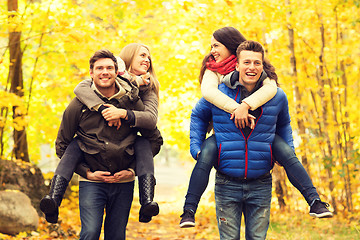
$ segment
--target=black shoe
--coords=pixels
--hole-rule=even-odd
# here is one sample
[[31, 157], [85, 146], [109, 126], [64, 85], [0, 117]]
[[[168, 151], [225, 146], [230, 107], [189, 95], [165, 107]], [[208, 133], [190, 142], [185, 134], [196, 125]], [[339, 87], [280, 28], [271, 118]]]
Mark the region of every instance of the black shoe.
[[188, 209], [186, 209], [182, 215], [180, 217], [182, 218], [179, 225], [181, 227], [179, 228], [184, 228], [195, 227], [195, 219], [194, 212], [192, 210]]
[[46, 214], [51, 213], [55, 213], [58, 208], [58, 206], [54, 200], [54, 199], [51, 198], [50, 195], [47, 195], [41, 199], [40, 204], [40, 208], [42, 212]]
[[58, 208], [55, 213], [53, 213], [45, 214], [45, 218], [47, 222], [55, 224], [58, 223], [58, 214], [59, 216]]
[[152, 216], [145, 215], [141, 214], [139, 214], [139, 222], [146, 223], [150, 222], [152, 220]]
[[141, 207], [139, 213], [139, 222], [147, 223], [151, 221], [152, 220], [152, 216], [155, 216], [159, 214], [159, 208], [157, 203], [155, 202], [149, 202], [149, 203], [142, 206]]
[[333, 217], [333, 213], [332, 213], [328, 210], [329, 204], [321, 201], [319, 200], [315, 200], [315, 201], [311, 207], [310, 210], [310, 216], [320, 218], [329, 218]]

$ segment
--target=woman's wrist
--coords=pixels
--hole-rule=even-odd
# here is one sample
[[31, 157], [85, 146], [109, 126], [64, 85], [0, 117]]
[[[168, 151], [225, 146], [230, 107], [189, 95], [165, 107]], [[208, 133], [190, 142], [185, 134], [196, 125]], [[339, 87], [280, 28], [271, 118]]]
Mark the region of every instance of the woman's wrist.
[[247, 108], [248, 111], [250, 108], [251, 108], [249, 104], [248, 104], [244, 101], [242, 101], [240, 105], [241, 107], [241, 105]]

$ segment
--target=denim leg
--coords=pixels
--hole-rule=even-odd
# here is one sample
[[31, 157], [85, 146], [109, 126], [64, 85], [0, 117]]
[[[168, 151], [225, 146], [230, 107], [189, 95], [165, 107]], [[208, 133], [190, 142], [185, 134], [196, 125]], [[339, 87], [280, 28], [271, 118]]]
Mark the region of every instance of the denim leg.
[[245, 238], [248, 240], [264, 240], [266, 237], [270, 219], [270, 211], [272, 191], [272, 177], [270, 176], [264, 179], [252, 181], [244, 184], [244, 193], [245, 201], [243, 205], [243, 209], [245, 226]]
[[244, 190], [242, 184], [227, 180], [222, 176], [216, 174], [215, 185], [215, 191], [216, 213], [220, 238], [222, 240], [236, 240], [240, 239], [240, 233], [242, 212], [244, 199]]
[[63, 177], [67, 180], [70, 181], [76, 168], [76, 167], [80, 162], [84, 160], [84, 155], [77, 143], [77, 140], [74, 138], [67, 147], [55, 171], [55, 175], [59, 175]]
[[120, 239], [119, 240], [125, 239], [126, 227], [133, 198], [134, 181], [127, 183], [99, 183], [80, 181], [79, 186], [79, 201], [81, 225], [80, 239], [93, 240], [98, 240], [100, 236], [104, 211], [105, 208], [106, 212], [104, 227], [104, 240]]
[[80, 240], [98, 240], [100, 236], [103, 218], [104, 209], [107, 201], [107, 192], [105, 186], [104, 188], [105, 183], [96, 183], [92, 182], [80, 181], [79, 184], [79, 201], [80, 215], [81, 225]]
[[319, 195], [310, 178], [308, 174], [303, 166], [298, 159], [293, 150], [280, 136], [276, 135], [272, 147], [273, 154], [277, 162], [279, 162], [284, 168], [287, 174], [288, 178], [292, 185], [298, 189], [305, 199], [309, 205], [316, 199], [320, 199]]
[[154, 175], [154, 164], [153, 155], [150, 143], [147, 139], [141, 136], [137, 136], [135, 142], [134, 147], [136, 163], [136, 172], [137, 176], [141, 176], [146, 174], [150, 174]]
[[218, 151], [215, 135], [213, 135], [206, 139], [202, 145], [201, 152], [198, 157], [197, 162], [193, 170], [191, 175], [188, 189], [184, 206], [184, 210], [187, 209], [191, 209], [196, 212], [200, 199], [206, 188], [208, 184], [210, 172], [215, 163], [217, 159]]
[[110, 189], [108, 202], [106, 206], [106, 215], [104, 225], [104, 240], [114, 240], [112, 239], [124, 240], [126, 236], [126, 228], [128, 221], [131, 206], [133, 199], [134, 181], [126, 183], [121, 183], [107, 184]]

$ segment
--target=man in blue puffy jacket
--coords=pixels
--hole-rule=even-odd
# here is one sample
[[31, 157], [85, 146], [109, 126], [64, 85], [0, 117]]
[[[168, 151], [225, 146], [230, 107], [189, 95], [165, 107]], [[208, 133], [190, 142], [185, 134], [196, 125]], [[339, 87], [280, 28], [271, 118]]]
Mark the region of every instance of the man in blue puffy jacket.
[[[279, 135], [293, 148], [293, 142], [287, 98], [282, 89], [278, 88], [277, 95], [261, 107], [249, 113], [256, 117], [255, 129], [246, 128], [238, 129], [230, 118], [230, 114], [216, 107], [202, 98], [193, 109], [191, 117], [191, 152], [198, 152], [204, 139], [207, 128], [212, 120], [219, 153], [216, 169], [215, 192], [216, 210], [220, 239], [240, 239], [240, 229], [242, 213], [244, 214], [246, 239], [265, 239], [269, 224], [271, 196], [272, 183], [271, 170], [273, 166], [271, 147], [275, 134]], [[257, 90], [262, 84], [260, 77], [263, 71], [264, 49], [260, 43], [252, 41], [244, 41], [237, 49], [237, 58], [236, 70], [227, 86], [223, 83], [219, 85], [219, 90], [238, 102]]]

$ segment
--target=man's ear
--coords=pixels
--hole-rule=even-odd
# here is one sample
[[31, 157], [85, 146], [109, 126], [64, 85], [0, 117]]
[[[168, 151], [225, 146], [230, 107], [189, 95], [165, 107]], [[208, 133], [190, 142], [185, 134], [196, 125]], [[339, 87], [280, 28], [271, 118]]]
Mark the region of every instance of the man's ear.
[[238, 72], [239, 70], [239, 63], [237, 61], [236, 64], [235, 68]]

